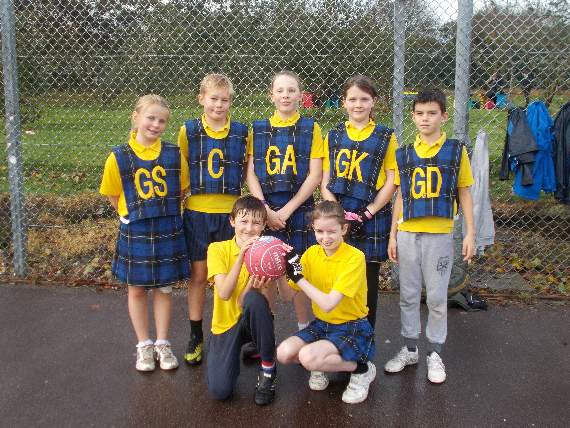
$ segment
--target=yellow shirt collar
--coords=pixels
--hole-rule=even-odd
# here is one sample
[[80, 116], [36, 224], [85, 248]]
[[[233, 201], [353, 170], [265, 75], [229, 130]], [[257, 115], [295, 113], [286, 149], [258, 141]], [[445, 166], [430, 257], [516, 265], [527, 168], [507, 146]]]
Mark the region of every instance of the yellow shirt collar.
[[348, 248], [348, 244], [347, 244], [343, 241], [340, 245], [336, 252], [331, 256], [327, 256], [325, 251], [321, 246], [320, 249], [322, 253], [322, 254], [330, 260], [337, 260], [341, 261], [345, 259], [346, 257], [347, 252]]
[[352, 125], [350, 121], [345, 121], [345, 126], [347, 130], [351, 130], [357, 132], [365, 132], [365, 131], [375, 127], [375, 122], [371, 119], [369, 119], [368, 123], [362, 128], [360, 129]]
[[206, 116], [205, 114], [202, 114], [201, 119], [202, 124], [205, 130], [214, 133], [228, 132], [229, 131], [230, 123], [230, 117], [228, 114], [227, 120], [223, 128], [219, 129], [220, 130], [215, 130], [207, 123]]
[[129, 145], [137, 155], [138, 155], [146, 151], [152, 151], [160, 154], [161, 148], [161, 142], [160, 138], [156, 139], [156, 140], [153, 144], [149, 146], [145, 146], [139, 143], [136, 139], [137, 131], [135, 130], [130, 133]]
[[291, 118], [284, 120], [281, 117], [277, 111], [276, 110], [272, 116], [271, 115], [270, 122], [272, 126], [275, 126], [282, 127], [291, 126], [295, 124], [300, 118], [300, 114], [297, 110], [295, 113]]
[[446, 140], [446, 133], [442, 132], [441, 136], [436, 140], [434, 144], [430, 145], [425, 142], [425, 141], [421, 139], [421, 137], [419, 133], [416, 135], [416, 139], [414, 145], [416, 149], [420, 148], [422, 145], [425, 149], [429, 148], [431, 149], [440, 148]]

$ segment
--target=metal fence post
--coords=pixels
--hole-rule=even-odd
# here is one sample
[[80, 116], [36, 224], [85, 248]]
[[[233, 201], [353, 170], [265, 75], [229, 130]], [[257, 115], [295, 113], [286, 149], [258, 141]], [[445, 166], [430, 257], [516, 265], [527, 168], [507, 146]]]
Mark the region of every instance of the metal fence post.
[[458, 13], [456, 33], [456, 58], [455, 81], [455, 92], [454, 103], [455, 107], [454, 118], [454, 138], [466, 143], [468, 139], [469, 114], [468, 103], [470, 92], [470, 58], [471, 36], [473, 8], [473, 0], [458, 0]]
[[394, 61], [393, 84], [393, 125], [399, 145], [403, 144], [404, 96], [403, 92], [404, 88], [405, 56], [405, 34], [406, 30], [405, 13], [405, 0], [396, 0], [394, 3]]
[[24, 210], [23, 170], [22, 165], [20, 116], [18, 86], [18, 76], [16, 52], [15, 21], [14, 0], [2, 0], [1, 4], [2, 44], [2, 57], [4, 80], [5, 106], [5, 127], [6, 137], [11, 210], [13, 257], [14, 272], [18, 276], [24, 276], [26, 269], [26, 236]]

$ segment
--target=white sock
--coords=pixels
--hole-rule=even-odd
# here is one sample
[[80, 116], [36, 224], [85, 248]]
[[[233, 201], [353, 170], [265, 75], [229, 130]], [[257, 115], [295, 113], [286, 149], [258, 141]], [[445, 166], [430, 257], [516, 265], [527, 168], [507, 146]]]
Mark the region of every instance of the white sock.
[[170, 345], [170, 342], [168, 340], [164, 339], [159, 339], [161, 340], [156, 340], [154, 343], [155, 346], [166, 345]]
[[310, 322], [303, 323], [299, 323], [298, 321], [298, 329], [299, 331], [304, 329], [305, 328], [309, 326]]
[[135, 346], [138, 348], [150, 345], [153, 345], [153, 341], [150, 339], [145, 340], [147, 341], [137, 342], [139, 343]]

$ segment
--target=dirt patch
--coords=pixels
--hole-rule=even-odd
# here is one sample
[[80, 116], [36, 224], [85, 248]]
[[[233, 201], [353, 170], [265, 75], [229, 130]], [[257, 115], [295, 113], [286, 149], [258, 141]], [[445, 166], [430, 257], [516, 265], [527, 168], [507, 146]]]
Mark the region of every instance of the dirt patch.
[[[536, 203], [504, 203], [497, 202], [493, 205], [496, 227], [496, 244], [486, 250], [484, 255], [477, 257], [468, 269], [470, 286], [491, 289], [518, 288], [525, 293], [546, 295], [570, 293], [570, 217], [568, 207], [551, 201], [540, 201]], [[71, 197], [27, 196], [25, 201], [28, 218], [28, 263], [29, 279], [57, 281], [71, 283], [111, 284], [111, 262], [115, 246], [118, 227], [117, 216], [106, 200], [94, 193], [76, 195]], [[8, 195], [2, 194], [0, 198], [0, 280], [10, 280], [12, 271], [11, 262], [9, 203]], [[381, 290], [390, 290], [390, 262], [382, 263], [380, 282]]]

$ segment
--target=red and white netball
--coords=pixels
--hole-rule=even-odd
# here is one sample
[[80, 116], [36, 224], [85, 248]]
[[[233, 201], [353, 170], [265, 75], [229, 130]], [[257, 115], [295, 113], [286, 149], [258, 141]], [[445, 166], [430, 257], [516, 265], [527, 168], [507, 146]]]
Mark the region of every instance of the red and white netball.
[[256, 276], [274, 279], [283, 276], [286, 271], [285, 256], [286, 252], [283, 247], [283, 241], [277, 238], [270, 236], [262, 236], [244, 253], [244, 261], [247, 269], [250, 274]]

